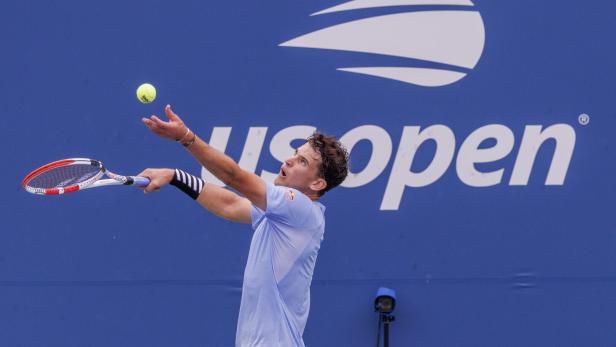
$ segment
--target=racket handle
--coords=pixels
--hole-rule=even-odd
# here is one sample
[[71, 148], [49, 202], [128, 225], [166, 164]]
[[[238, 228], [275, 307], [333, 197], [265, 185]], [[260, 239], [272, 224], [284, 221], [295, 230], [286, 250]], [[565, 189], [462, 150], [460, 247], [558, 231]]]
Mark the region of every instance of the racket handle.
[[134, 181], [133, 185], [140, 187], [144, 187], [148, 185], [150, 182], [150, 180], [148, 178], [139, 176], [132, 176], [133, 181]]

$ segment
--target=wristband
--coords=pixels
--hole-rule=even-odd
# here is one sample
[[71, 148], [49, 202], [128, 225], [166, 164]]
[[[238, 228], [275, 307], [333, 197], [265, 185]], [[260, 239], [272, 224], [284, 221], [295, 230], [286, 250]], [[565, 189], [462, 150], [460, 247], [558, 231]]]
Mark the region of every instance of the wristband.
[[197, 136], [195, 135], [197, 134], [193, 132], [193, 136], [192, 139], [184, 143], [180, 142], [183, 146], [188, 148], [190, 146], [195, 142]]
[[178, 142], [182, 143], [180, 142], [189, 134], [190, 130], [187, 126], [186, 129], [187, 129], [185, 134], [181, 137], [176, 139], [175, 141]]
[[175, 173], [173, 178], [170, 183], [170, 184], [178, 188], [188, 195], [194, 200], [196, 200], [200, 194], [204, 187], [205, 181], [200, 178], [196, 177], [181, 170], [175, 168]]

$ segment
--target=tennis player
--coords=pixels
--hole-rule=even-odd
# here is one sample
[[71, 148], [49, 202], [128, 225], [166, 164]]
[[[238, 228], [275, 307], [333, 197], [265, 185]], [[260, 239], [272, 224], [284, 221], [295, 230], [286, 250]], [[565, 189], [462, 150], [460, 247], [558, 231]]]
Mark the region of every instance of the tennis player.
[[283, 347], [304, 346], [302, 336], [308, 317], [310, 302], [310, 287], [317, 255], [323, 236], [325, 224], [324, 214], [325, 208], [318, 200], [324, 193], [339, 185], [347, 177], [348, 154], [345, 148], [333, 137], [316, 132], [284, 162], [273, 184], [266, 182], [254, 173], [243, 170], [229, 157], [210, 146], [189, 129], [167, 104], [165, 111], [168, 121], [164, 121], [156, 116], [143, 119], [144, 124], [156, 135], [179, 142], [190, 152], [197, 161], [228, 186], [242, 194], [205, 182], [200, 178], [177, 169], [147, 169], [138, 175], [149, 178], [151, 182], [143, 191], [148, 192], [155, 191], [168, 184], [178, 187], [215, 215], [233, 221], [251, 224], [254, 231], [244, 275], [241, 303], [236, 332], [236, 347]]

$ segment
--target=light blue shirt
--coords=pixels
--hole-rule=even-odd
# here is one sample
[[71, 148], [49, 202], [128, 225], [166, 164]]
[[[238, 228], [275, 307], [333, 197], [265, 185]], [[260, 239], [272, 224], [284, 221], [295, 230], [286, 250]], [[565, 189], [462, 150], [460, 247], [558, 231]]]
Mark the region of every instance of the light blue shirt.
[[236, 335], [236, 347], [287, 347], [304, 346], [302, 336], [308, 316], [310, 305], [310, 287], [317, 256], [323, 236], [325, 223], [324, 218], [325, 207], [320, 203], [311, 201], [306, 195], [294, 189], [266, 183], [266, 212], [252, 205], [252, 226], [254, 230], [244, 276], [242, 296]]

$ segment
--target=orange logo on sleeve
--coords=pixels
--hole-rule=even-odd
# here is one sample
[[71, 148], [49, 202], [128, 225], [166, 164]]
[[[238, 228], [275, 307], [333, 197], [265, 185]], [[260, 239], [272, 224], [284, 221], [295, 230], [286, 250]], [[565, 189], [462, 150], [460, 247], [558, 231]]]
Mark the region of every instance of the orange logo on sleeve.
[[295, 192], [293, 190], [289, 190], [286, 195], [287, 199], [291, 201], [293, 201], [295, 198]]

